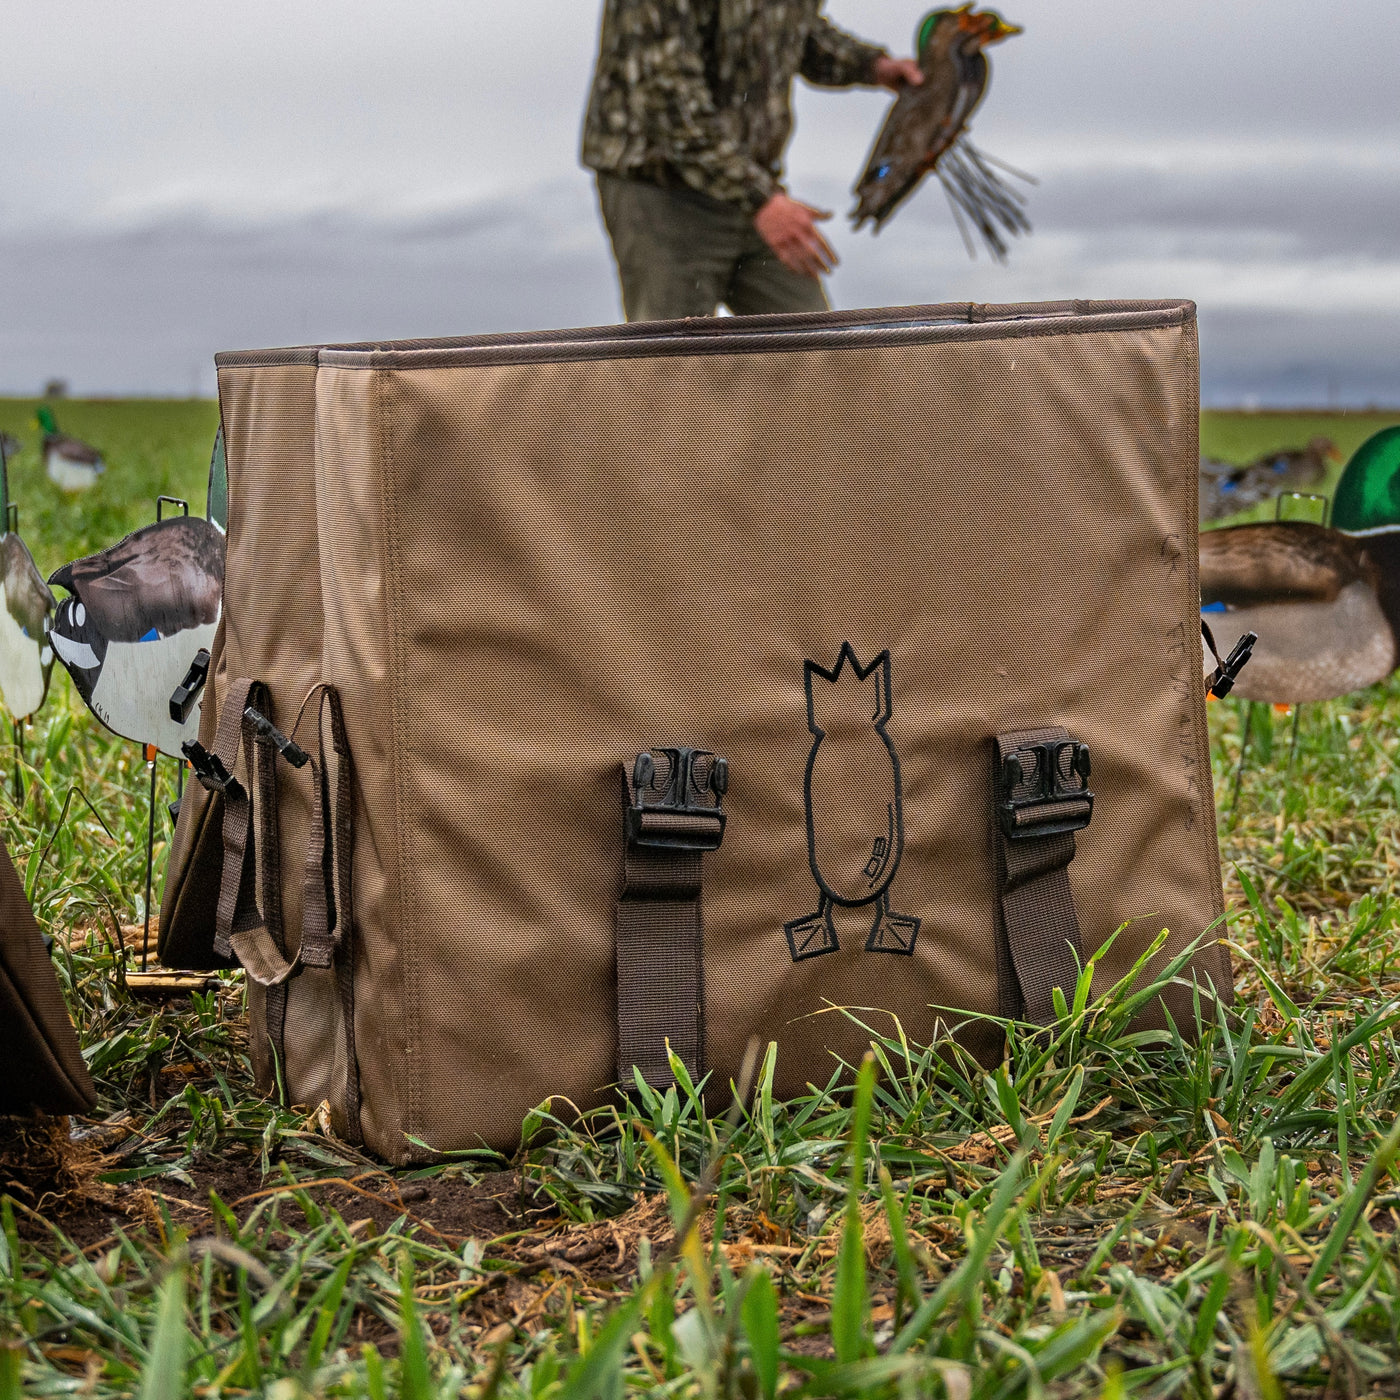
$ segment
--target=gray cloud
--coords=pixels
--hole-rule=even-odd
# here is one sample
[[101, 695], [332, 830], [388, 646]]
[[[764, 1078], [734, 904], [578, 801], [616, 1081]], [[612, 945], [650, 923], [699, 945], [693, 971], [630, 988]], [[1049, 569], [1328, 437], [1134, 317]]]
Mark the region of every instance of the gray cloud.
[[[599, 6], [560, 0], [508, 7], [481, 0], [426, 0], [390, 9], [362, 0], [325, 4], [246, 0], [237, 7], [11, 0], [6, 35], [16, 52], [62, 52], [64, 83], [46, 65], [9, 64], [0, 75], [8, 132], [0, 158], [0, 389], [31, 391], [50, 375], [67, 375], [79, 391], [209, 391], [213, 350], [252, 345], [472, 332], [613, 320], [619, 304], [589, 182], [576, 165], [577, 127], [588, 81]], [[847, 306], [942, 300], [1187, 295], [1201, 303], [1206, 397], [1400, 402], [1400, 111], [1392, 96], [1400, 10], [1391, 0], [1340, 0], [1324, 9], [1295, 0], [1259, 5], [1183, 0], [1150, 14], [1119, 0], [1003, 0], [1028, 33], [995, 52], [993, 88], [975, 126], [978, 144], [1042, 177], [1030, 200], [1036, 235], [1014, 249], [1010, 267], [968, 262], [936, 186], [924, 190], [877, 240], [838, 228], [833, 300]], [[842, 211], [886, 102], [879, 94], [800, 92], [790, 177], [794, 191]], [[901, 49], [917, 15], [906, 0], [828, 0], [834, 19]]]

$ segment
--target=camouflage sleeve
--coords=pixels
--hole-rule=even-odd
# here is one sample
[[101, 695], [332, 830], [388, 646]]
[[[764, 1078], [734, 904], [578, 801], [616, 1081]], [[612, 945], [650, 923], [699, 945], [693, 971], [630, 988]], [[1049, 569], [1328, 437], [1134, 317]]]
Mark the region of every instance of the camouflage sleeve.
[[799, 70], [802, 77], [814, 85], [829, 87], [844, 87], [872, 82], [871, 71], [876, 59], [887, 52], [883, 48], [865, 43], [833, 25], [820, 15], [806, 42]]
[[643, 103], [648, 135], [693, 188], [716, 199], [755, 212], [781, 187], [777, 176], [748, 153], [742, 139], [716, 107], [705, 74], [701, 37], [688, 0], [650, 0], [629, 7], [636, 27], [634, 99]]

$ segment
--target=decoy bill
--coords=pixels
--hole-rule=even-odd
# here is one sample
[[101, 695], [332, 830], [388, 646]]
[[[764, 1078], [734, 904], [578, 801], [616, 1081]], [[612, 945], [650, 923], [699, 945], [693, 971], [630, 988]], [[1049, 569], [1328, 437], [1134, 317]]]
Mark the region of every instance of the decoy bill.
[[101, 453], [90, 445], [60, 432], [53, 412], [47, 405], [43, 405], [36, 411], [36, 421], [44, 435], [41, 449], [48, 478], [65, 491], [74, 492], [89, 489], [106, 469]]
[[929, 172], [936, 172], [966, 239], [965, 215], [994, 257], [1002, 259], [1007, 251], [1006, 238], [1031, 231], [1022, 209], [1023, 198], [1001, 178], [997, 168], [1016, 174], [972, 146], [966, 135], [969, 120], [986, 93], [990, 68], [983, 49], [1023, 31], [993, 11], [975, 11], [971, 3], [955, 9], [933, 11], [919, 24], [914, 49], [925, 79], [920, 86], [905, 87], [891, 107], [855, 189], [858, 199], [851, 217], [857, 229], [870, 220], [878, 231]]
[[1236, 684], [1235, 693], [1245, 699], [1294, 704], [1338, 697], [1387, 678], [1400, 658], [1400, 428], [1389, 428], [1369, 439], [1351, 458], [1335, 496], [1332, 528], [1301, 521], [1268, 522], [1202, 532], [1199, 540], [1202, 614], [1229, 637], [1248, 630], [1259, 634], [1252, 660]]
[[223, 577], [223, 535], [209, 520], [177, 516], [140, 529], [106, 551], [63, 565], [49, 580], [72, 595], [60, 602], [50, 635], [54, 651], [67, 668], [81, 696], [101, 722], [116, 733], [180, 759], [182, 742], [197, 735], [201, 707], [195, 704], [182, 724], [170, 717], [170, 698], [185, 676], [198, 651], [210, 648], [221, 610]]

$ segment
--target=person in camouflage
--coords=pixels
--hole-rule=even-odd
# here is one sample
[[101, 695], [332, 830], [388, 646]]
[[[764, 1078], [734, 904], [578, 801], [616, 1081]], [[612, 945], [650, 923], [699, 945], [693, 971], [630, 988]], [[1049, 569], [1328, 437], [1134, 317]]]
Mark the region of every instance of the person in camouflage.
[[898, 59], [837, 29], [821, 13], [825, 0], [605, 0], [598, 62], [584, 126], [582, 160], [597, 173], [600, 201], [618, 267], [626, 317], [632, 321], [712, 314], [721, 302], [736, 314], [823, 310], [828, 304], [819, 278], [836, 264], [836, 256], [817, 225], [831, 214], [789, 197], [782, 184], [781, 159], [792, 129], [791, 84], [797, 75], [820, 87], [882, 86], [895, 90], [923, 79], [916, 61]]

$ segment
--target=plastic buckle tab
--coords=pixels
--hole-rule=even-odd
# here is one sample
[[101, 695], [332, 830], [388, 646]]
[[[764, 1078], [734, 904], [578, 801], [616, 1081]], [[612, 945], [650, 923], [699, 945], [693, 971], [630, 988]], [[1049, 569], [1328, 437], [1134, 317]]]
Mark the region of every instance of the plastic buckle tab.
[[712, 851], [721, 845], [726, 819], [721, 805], [730, 780], [727, 760], [708, 751], [685, 748], [663, 748], [639, 752], [632, 769], [632, 801], [625, 811], [626, 839], [635, 846], [685, 851]]
[[1251, 658], [1253, 648], [1258, 639], [1257, 634], [1251, 631], [1244, 634], [1229, 654], [1218, 666], [1207, 687], [1208, 693], [1218, 698], [1223, 698], [1229, 694], [1242, 671]]
[[169, 713], [173, 723], [182, 724], [187, 721], [195, 701], [207, 682], [211, 658], [208, 650], [201, 648], [196, 654], [184, 678], [172, 693], [169, 702]]
[[[1009, 840], [1037, 839], [1056, 834], [1081, 830], [1091, 822], [1095, 794], [1087, 786], [1092, 767], [1088, 746], [1072, 739], [1051, 740], [1021, 746], [1003, 759], [998, 810], [1001, 828]], [[1030, 758], [1030, 772], [1023, 761]]]
[[266, 716], [250, 705], [244, 710], [244, 718], [253, 728], [260, 739], [272, 743], [283, 757], [295, 768], [303, 768], [310, 760], [309, 754], [280, 731]]
[[232, 790], [240, 790], [241, 786], [238, 781], [227, 769], [220, 758], [196, 739], [182, 742], [181, 750], [190, 764], [195, 777], [206, 790], [215, 793], [226, 793]]

